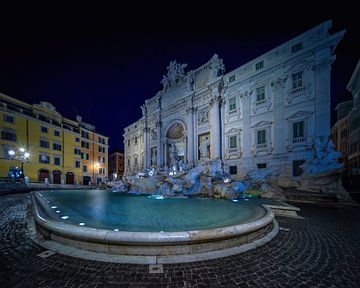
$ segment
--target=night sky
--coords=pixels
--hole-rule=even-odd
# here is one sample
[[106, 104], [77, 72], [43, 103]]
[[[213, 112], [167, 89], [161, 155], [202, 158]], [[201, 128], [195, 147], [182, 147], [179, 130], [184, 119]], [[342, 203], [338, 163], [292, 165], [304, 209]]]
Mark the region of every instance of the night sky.
[[95, 125], [98, 132], [110, 137], [110, 150], [123, 147], [123, 128], [141, 117], [140, 105], [148, 98], [153, 97], [161, 88], [160, 81], [170, 61], [175, 59], [179, 62], [188, 64], [187, 71], [206, 63], [215, 52], [223, 59], [228, 72], [326, 20], [333, 19], [333, 33], [347, 28], [344, 38], [336, 50], [337, 58], [332, 71], [332, 105], [351, 98], [345, 87], [358, 60], [360, 50], [358, 9], [345, 1], [334, 2], [328, 1], [254, 1], [245, 5], [238, 1], [169, 1], [155, 5], [155, 1], [146, 1], [145, 5], [137, 1], [72, 1], [69, 5], [64, 1], [0, 1], [0, 92], [30, 103], [45, 101], [52, 103], [63, 116], [74, 119], [77, 114], [82, 115], [84, 121]]

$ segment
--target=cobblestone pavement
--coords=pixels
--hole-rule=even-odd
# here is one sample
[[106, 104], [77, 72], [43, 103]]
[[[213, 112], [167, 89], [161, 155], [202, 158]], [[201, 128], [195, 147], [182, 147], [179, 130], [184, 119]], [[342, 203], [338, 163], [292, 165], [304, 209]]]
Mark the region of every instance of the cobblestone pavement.
[[0, 287], [192, 287], [360, 287], [360, 208], [353, 207], [339, 208], [329, 208], [313, 206], [301, 206], [301, 214], [305, 219], [278, 218], [279, 226], [291, 231], [282, 231], [269, 243], [254, 250], [233, 256], [214, 260], [181, 264], [164, 265], [164, 274], [149, 274], [149, 265], [116, 264], [91, 261], [56, 254], [44, 259], [35, 255], [46, 250], [31, 241], [27, 234], [26, 223], [26, 209], [30, 202], [27, 193], [0, 197]]

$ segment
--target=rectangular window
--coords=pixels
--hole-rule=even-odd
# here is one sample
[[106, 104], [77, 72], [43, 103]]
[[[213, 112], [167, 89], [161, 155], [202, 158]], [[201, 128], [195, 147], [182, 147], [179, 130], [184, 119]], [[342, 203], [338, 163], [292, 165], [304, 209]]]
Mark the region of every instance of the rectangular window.
[[236, 99], [235, 97], [230, 99], [229, 100], [229, 111], [232, 112], [230, 111], [235, 111], [236, 109]]
[[39, 156], [39, 163], [51, 164], [50, 163], [50, 156], [41, 154]]
[[297, 161], [293, 161], [293, 176], [298, 176], [302, 175], [303, 171], [301, 167], [299, 167], [305, 163], [305, 161], [303, 160], [295, 160]]
[[130, 160], [129, 158], [127, 162], [128, 166], [130, 166]]
[[105, 147], [103, 147], [99, 146], [98, 149], [99, 152], [104, 153], [105, 153]]
[[99, 174], [105, 174], [105, 168], [99, 168]]
[[83, 165], [83, 172], [87, 172], [88, 171], [87, 166], [88, 165]]
[[229, 83], [236, 81], [235, 80], [235, 75], [233, 75], [229, 77]]
[[49, 141], [45, 140], [40, 140], [40, 147], [45, 148], [49, 148], [50, 146], [49, 145]]
[[74, 148], [74, 154], [77, 155], [81, 155], [81, 150], [78, 148]]
[[237, 147], [237, 136], [230, 136], [229, 139], [229, 148], [232, 149], [236, 149]]
[[44, 133], [48, 133], [48, 128], [46, 127], [41, 126], [41, 132]]
[[53, 150], [61, 151], [61, 145], [57, 143], [53, 143]]
[[256, 102], [264, 102], [265, 100], [265, 86], [261, 86], [261, 87], [256, 88]]
[[135, 137], [134, 140], [135, 145], [137, 145], [137, 137]]
[[60, 131], [56, 130], [54, 130], [54, 136], [60, 137]]
[[81, 153], [81, 159], [89, 160], [89, 154], [87, 153], [83, 153], [85, 152]]
[[81, 146], [82, 148], [86, 148], [89, 149], [89, 142], [81, 141]]
[[257, 164], [258, 169], [265, 169], [267, 167], [267, 163], [261, 163]]
[[60, 157], [54, 157], [54, 165], [60, 165]]
[[293, 138], [297, 138], [304, 137], [304, 121], [301, 121], [293, 123]]
[[303, 76], [303, 72], [302, 71], [292, 74], [292, 89], [302, 88], [301, 87], [303, 86], [303, 82], [302, 80]]
[[128, 139], [128, 145], [130, 148], [131, 143], [130, 139], [129, 141]]
[[81, 133], [82, 137], [88, 139], [89, 139], [89, 133], [85, 131], [82, 130]]
[[237, 166], [230, 166], [230, 175], [236, 175], [237, 173]]
[[11, 131], [2, 131], [2, 139], [5, 140], [12, 141], [16, 142], [17, 136], [16, 138], [16, 133]]
[[258, 130], [257, 133], [257, 143], [258, 145], [262, 144], [266, 144], [266, 130], [264, 129], [262, 130]]
[[13, 116], [8, 115], [4, 114], [4, 122], [10, 123], [13, 124], [15, 123], [15, 117]]
[[75, 161], [75, 166], [76, 168], [80, 168], [81, 162], [78, 160]]
[[80, 142], [80, 138], [78, 137], [76, 137], [75, 140], [75, 142]]
[[296, 44], [291, 47], [291, 52], [294, 53], [298, 52], [299, 51], [303, 48], [303, 44], [304, 43], [300, 42]]
[[258, 70], [262, 69], [264, 66], [264, 61], [261, 61], [255, 64], [255, 69]]

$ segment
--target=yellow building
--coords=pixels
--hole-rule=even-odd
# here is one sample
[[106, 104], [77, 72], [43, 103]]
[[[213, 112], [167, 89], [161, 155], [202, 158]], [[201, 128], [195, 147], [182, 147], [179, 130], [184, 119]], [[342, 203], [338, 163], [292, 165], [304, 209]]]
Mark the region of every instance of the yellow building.
[[95, 132], [95, 127], [82, 121], [78, 115], [75, 121], [63, 117], [51, 103], [43, 102], [32, 105], [0, 93], [0, 128], [1, 132], [0, 147], [0, 177], [7, 177], [10, 171], [21, 170], [21, 157], [28, 156], [23, 164], [24, 175], [28, 177], [33, 182], [44, 182], [47, 177], [49, 183], [60, 184], [93, 184], [103, 182], [107, 176], [108, 138]]

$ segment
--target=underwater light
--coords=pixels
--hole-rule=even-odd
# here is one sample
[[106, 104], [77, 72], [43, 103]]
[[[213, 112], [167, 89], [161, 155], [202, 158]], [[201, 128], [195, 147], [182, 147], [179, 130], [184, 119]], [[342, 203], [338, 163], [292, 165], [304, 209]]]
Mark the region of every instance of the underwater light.
[[79, 225], [80, 226], [85, 226], [85, 223], [84, 222], [80, 222]]
[[54, 211], [57, 213], [58, 213], [62, 212], [59, 210]]
[[120, 229], [115, 229], [112, 231], [118, 232], [119, 230]]
[[237, 199], [232, 199], [232, 202], [239, 202], [239, 200]]
[[68, 216], [64, 215], [66, 216], [60, 216], [62, 217], [60, 218], [65, 220], [69, 218], [69, 216]]
[[58, 207], [56, 206], [51, 206], [52, 209], [56, 209]]

